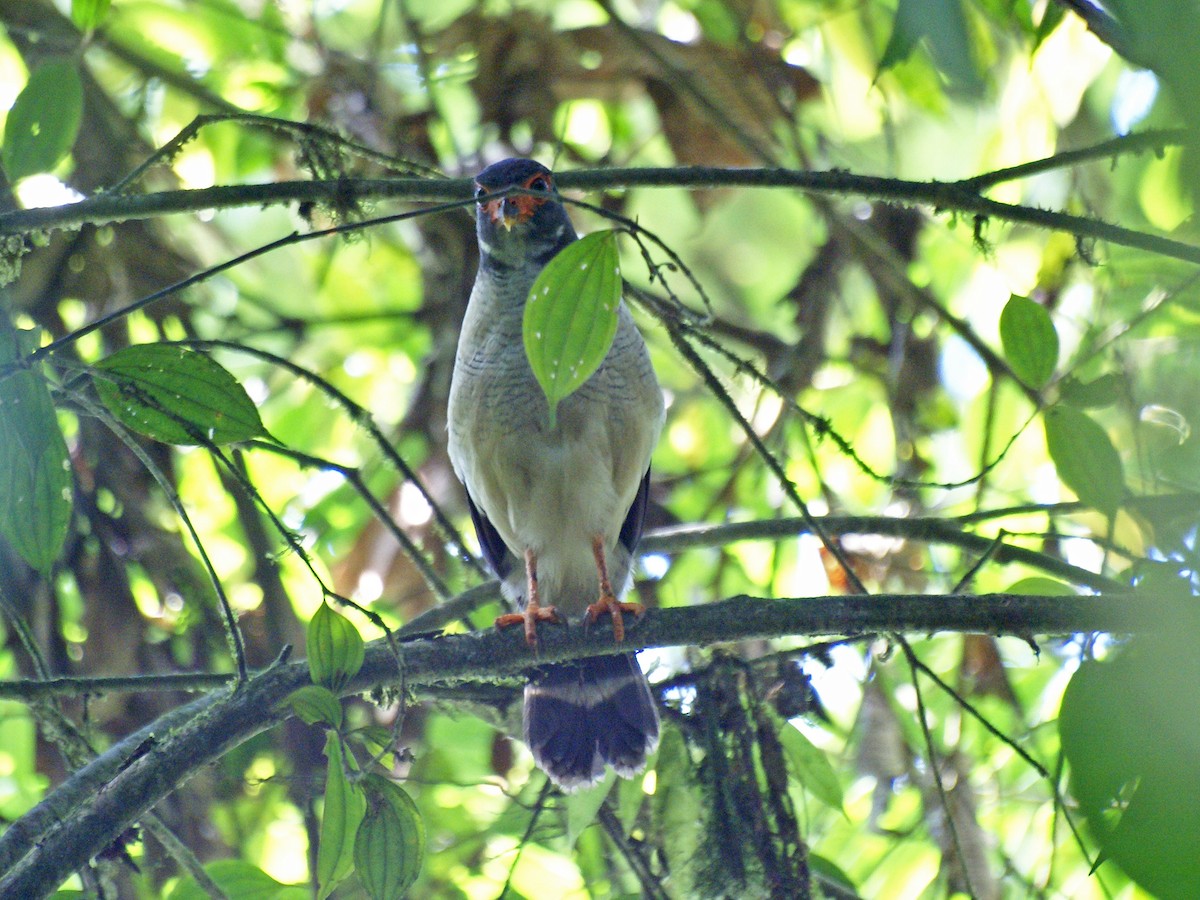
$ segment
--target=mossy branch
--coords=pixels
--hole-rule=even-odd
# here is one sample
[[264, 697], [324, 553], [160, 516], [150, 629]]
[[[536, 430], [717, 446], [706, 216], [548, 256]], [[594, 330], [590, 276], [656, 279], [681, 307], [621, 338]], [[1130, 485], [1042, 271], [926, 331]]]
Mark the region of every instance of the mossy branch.
[[[352, 694], [395, 683], [402, 665], [406, 685], [416, 688], [440, 681], [511, 675], [531, 666], [601, 654], [667, 646], [699, 646], [778, 636], [953, 631], [1022, 635], [1115, 632], [1180, 627], [1159, 611], [1152, 614], [1128, 595], [1059, 597], [1001, 595], [878, 595], [867, 597], [768, 599], [741, 596], [705, 606], [650, 611], [629, 632], [624, 643], [616, 646], [607, 627], [545, 628], [536, 658], [516, 631], [420, 637], [401, 644], [398, 656], [383, 640], [370, 644], [363, 669], [345, 690]], [[196, 772], [235, 747], [286, 718], [285, 697], [310, 680], [306, 663], [277, 664], [240, 686], [219, 690], [176, 710], [130, 736], [72, 776], [0, 837], [0, 896], [39, 897], [47, 895]]]

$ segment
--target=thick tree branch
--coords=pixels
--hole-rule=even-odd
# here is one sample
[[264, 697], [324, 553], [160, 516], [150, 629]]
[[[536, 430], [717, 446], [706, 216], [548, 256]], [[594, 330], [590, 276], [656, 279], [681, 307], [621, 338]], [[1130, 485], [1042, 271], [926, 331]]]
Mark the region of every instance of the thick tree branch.
[[[995, 539], [963, 530], [962, 526], [981, 517], [969, 516], [960, 518], [869, 516], [825, 516], [818, 519], [830, 535], [870, 535], [955, 546], [972, 553], [989, 554], [993, 563], [1018, 563], [1093, 590], [1115, 595], [1130, 591], [1127, 584], [1070, 564], [1059, 558], [1010, 543], [996, 544]], [[172, 673], [168, 674], [85, 678], [59, 678], [0, 683], [0, 697], [27, 701], [51, 697], [130, 692], [209, 690], [226, 685], [234, 676], [212, 673]], [[743, 540], [781, 540], [809, 533], [809, 529], [799, 516], [768, 520], [680, 526], [649, 531], [638, 549], [643, 553], [676, 554], [689, 549], [719, 547]], [[397, 632], [402, 637], [433, 633], [501, 596], [496, 581], [490, 581], [471, 588], [423, 613]], [[992, 516], [1038, 513], [1067, 515], [1087, 509], [1080, 503], [1049, 507], [1035, 505], [987, 513]], [[1173, 504], [1189, 509], [1197, 501], [1194, 494], [1175, 496], [1132, 498], [1128, 504], [1138, 507]]]
[[[1025, 635], [1102, 631], [1119, 633], [1180, 626], [1128, 596], [1047, 597], [1004, 595], [881, 595], [783, 600], [739, 597], [706, 606], [649, 611], [628, 633], [625, 643], [615, 645], [606, 627], [544, 628], [538, 655], [534, 659], [518, 632], [486, 632], [417, 639], [400, 645], [397, 657], [383, 640], [371, 643], [363, 669], [346, 689], [350, 694], [397, 682], [401, 668], [405, 684], [415, 687], [450, 680], [508, 675], [539, 664], [652, 647], [711, 644], [788, 635], [836, 635], [904, 631], [927, 633], [945, 630]], [[0, 896], [36, 898], [48, 894], [199, 769], [288, 716], [280, 704], [295, 689], [309, 682], [306, 663], [274, 666], [238, 688], [227, 688], [184, 706], [130, 736], [70, 778], [0, 837]]]
[[[1191, 262], [1200, 262], [1200, 247], [1081, 216], [992, 200], [980, 194], [979, 185], [989, 182], [986, 175], [958, 182], [922, 182], [855, 174], [839, 170], [807, 171], [773, 168], [674, 167], [564, 171], [556, 177], [560, 188], [596, 190], [639, 187], [715, 188], [720, 187], [789, 188], [822, 195], [857, 196], [872, 200], [931, 206], [935, 209], [1064, 231], [1083, 238], [1107, 241]], [[253, 205], [312, 202], [348, 209], [359, 203], [386, 199], [416, 201], [471, 201], [471, 179], [394, 178], [384, 179], [339, 178], [168, 191], [142, 195], [102, 194], [66, 206], [18, 210], [0, 215], [0, 237], [61, 228]]]

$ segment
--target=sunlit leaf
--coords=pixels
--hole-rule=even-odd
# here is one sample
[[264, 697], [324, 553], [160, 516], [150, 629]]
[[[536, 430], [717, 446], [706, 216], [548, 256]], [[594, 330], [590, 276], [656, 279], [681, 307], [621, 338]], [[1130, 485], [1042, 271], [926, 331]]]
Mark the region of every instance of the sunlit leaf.
[[785, 724], [780, 730], [779, 738], [795, 775], [801, 784], [820, 801], [840, 812], [843, 808], [843, 793], [842, 786], [827, 755], [813, 744], [799, 729], [790, 724]]
[[160, 441], [182, 445], [210, 442], [218, 444], [245, 440], [266, 435], [254, 403], [233, 376], [206, 354], [169, 344], [142, 344], [118, 351], [97, 364], [94, 379], [99, 396], [111, 413], [127, 427]]
[[999, 328], [1005, 356], [1015, 374], [1028, 385], [1036, 389], [1044, 387], [1050, 380], [1057, 365], [1059, 350], [1059, 339], [1052, 320], [1043, 306], [1025, 297], [1013, 295], [1006, 304], [1001, 314]]
[[324, 807], [318, 850], [317, 871], [320, 899], [324, 900], [353, 868], [356, 835], [367, 809], [367, 802], [362, 788], [347, 778], [341, 744], [336, 732], [330, 730], [326, 740], [327, 772]]
[[608, 230], [590, 234], [560, 251], [541, 272], [531, 289], [524, 313], [523, 341], [532, 369], [548, 400], [551, 427], [555, 426], [557, 405], [587, 381], [605, 359], [616, 332], [622, 286], [615, 232]]
[[339, 700], [328, 688], [315, 684], [304, 686], [290, 694], [285, 702], [291, 706], [299, 718], [308, 724], [322, 723], [338, 729], [341, 725], [343, 717], [341, 704]]
[[[240, 900], [276, 900], [287, 887], [259, 868], [246, 861], [235, 859], [224, 859], [204, 865], [204, 871], [228, 897]], [[167, 900], [208, 900], [212, 895], [190, 878], [180, 882], [167, 896]]]
[[573, 847], [578, 838], [595, 820], [600, 808], [611, 791], [616, 778], [615, 773], [609, 771], [605, 779], [593, 786], [568, 794], [564, 799], [567, 827], [567, 843]]
[[111, 0], [72, 0], [71, 7], [71, 18], [75, 25], [84, 32], [95, 28], [103, 22], [110, 8]]
[[335, 692], [340, 690], [360, 669], [364, 661], [365, 649], [362, 638], [355, 626], [345, 617], [335, 611], [323, 601], [310, 620], [307, 630], [307, 648], [310, 671], [314, 684], [322, 685]]
[[[46, 573], [60, 554], [70, 523], [72, 504], [72, 478], [67, 448], [60, 430], [48, 388], [39, 366], [20, 369], [0, 379], [0, 532], [29, 565]], [[21, 359], [28, 348], [22, 346], [21, 333], [15, 330], [6, 316], [0, 311], [0, 367]]]
[[1047, 446], [1062, 481], [1077, 494], [1082, 502], [1107, 515], [1114, 515], [1123, 499], [1125, 490], [1124, 474], [1120, 456], [1105, 431], [1085, 414], [1068, 406], [1057, 405], [1045, 411], [1044, 418]]
[[3, 145], [0, 149], [0, 160], [10, 181], [52, 170], [72, 148], [80, 125], [83, 102], [82, 85], [77, 65], [68, 60], [51, 60], [35, 68], [10, 110], [6, 120]]
[[402, 897], [420, 873], [424, 858], [425, 838], [424, 825], [416, 806], [403, 788], [377, 775], [371, 775], [363, 782], [369, 796], [369, 808], [359, 828], [354, 850], [355, 871], [364, 888], [373, 900], [391, 900]]
[[1040, 576], [1032, 576], [1020, 579], [1007, 587], [1002, 593], [1036, 596], [1074, 596], [1076, 592], [1071, 586], [1056, 580]]

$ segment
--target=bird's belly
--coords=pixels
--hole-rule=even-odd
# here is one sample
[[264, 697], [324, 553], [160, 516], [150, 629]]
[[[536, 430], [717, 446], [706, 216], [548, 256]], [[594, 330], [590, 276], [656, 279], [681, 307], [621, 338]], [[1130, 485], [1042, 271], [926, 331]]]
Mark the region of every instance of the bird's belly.
[[604, 443], [582, 434], [555, 441], [544, 440], [550, 435], [510, 433], [497, 443], [487, 465], [485, 496], [480, 500], [490, 520], [519, 559], [527, 549], [536, 557], [542, 602], [561, 606], [566, 614], [576, 614], [596, 598], [597, 573], [592, 550], [593, 538], [599, 534], [607, 551], [612, 551], [630, 499], [618, 497], [612, 478], [612, 462], [603, 451]]

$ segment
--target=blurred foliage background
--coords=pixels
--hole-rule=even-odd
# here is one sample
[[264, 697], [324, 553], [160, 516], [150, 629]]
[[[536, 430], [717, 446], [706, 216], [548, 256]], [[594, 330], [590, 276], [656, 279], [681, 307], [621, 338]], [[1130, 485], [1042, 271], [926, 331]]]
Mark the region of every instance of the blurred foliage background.
[[[1020, 0], [588, 0], [509, 2], [350, 0], [0, 0], [0, 108], [9, 108], [42, 68], [33, 150], [5, 134], [3, 210], [59, 205], [120, 186], [113, 196], [312, 179], [467, 176], [503, 156], [532, 155], [558, 170], [701, 165], [833, 170], [913, 181], [957, 182], [1049, 157], [1032, 172], [975, 184], [991, 199], [1193, 243], [1193, 157], [1178, 129], [1194, 119], [1194, 4]], [[1138, 600], [1194, 596], [1200, 356], [1196, 259], [1009, 220], [786, 189], [656, 187], [567, 195], [636, 221], [679, 255], [712, 305], [694, 339], [710, 380], [684, 357], [650, 313], [667, 287], [696, 311], [704, 301], [657, 249], [652, 271], [629, 242], [623, 264], [668, 402], [638, 593], [647, 605], [692, 606], [732, 596], [801, 598], [848, 592], [855, 582], [808, 530], [666, 552], [661, 531], [679, 525], [771, 521], [798, 514], [779, 478], [711, 387], [719, 383], [814, 515], [884, 517], [832, 536], [869, 592], [1074, 594], [1103, 576]], [[18, 688], [35, 677], [233, 672], [210, 566], [235, 613], [253, 668], [304, 642], [305, 624], [324, 599], [347, 597], [392, 628], [483, 581], [462, 493], [445, 458], [445, 403], [457, 332], [478, 259], [470, 207], [417, 216], [259, 254], [80, 336], [80, 327], [290, 233], [414, 209], [398, 202], [319, 203], [236, 205], [5, 237], [4, 312], [38, 341], [69, 340], [43, 357], [70, 459], [73, 510], [62, 551], [40, 572], [0, 538], [0, 827], [17, 820], [81, 762], [47, 723], [64, 716], [93, 751], [151, 721], [189, 697], [169, 684], [28, 702]], [[1120, 819], [1146, 776], [1143, 745], [1072, 798], [1069, 774], [1111, 762], [1117, 733], [1175, 734], [1180, 760], [1194, 749], [1195, 680], [1148, 678], [1145, 693], [1084, 689], [1071, 729], [1057, 723], [1070, 678], [1117, 656], [1134, 669], [1121, 640], [1083, 635], [1030, 640], [949, 633], [900, 639], [778, 640], [643, 653], [668, 723], [658, 758], [645, 777], [569, 797], [550, 795], [515, 734], [519, 681], [452, 683], [397, 706], [354, 700], [346, 716], [361, 729], [396, 728], [390, 767], [420, 808], [428, 838], [416, 897], [790, 896], [787, 877], [814, 870], [830, 895], [898, 898], [1195, 896], [1194, 811], [1194, 755], [1137, 825]], [[201, 861], [235, 859], [288, 886], [312, 880], [326, 768], [322, 729], [291, 720], [195, 774], [157, 812]], [[88, 401], [87, 373], [122, 347], [175, 340], [209, 351], [247, 390], [272, 438], [220, 450], [125, 439]], [[128, 846], [131, 862], [101, 862], [73, 887], [117, 897], [190, 896], [176, 866], [149, 836]], [[487, 628], [501, 607], [489, 595], [453, 627]], [[596, 213], [573, 210], [581, 231], [606, 226]], [[1004, 561], [1008, 544], [1034, 551], [1033, 563]], [[378, 623], [340, 606], [370, 640]], [[169, 494], [175, 492], [200, 542], [191, 539]], [[198, 116], [212, 117], [157, 157]], [[23, 621], [43, 668], [17, 637]], [[929, 517], [952, 537], [929, 541]], [[362, 895], [352, 879], [335, 896]]]

